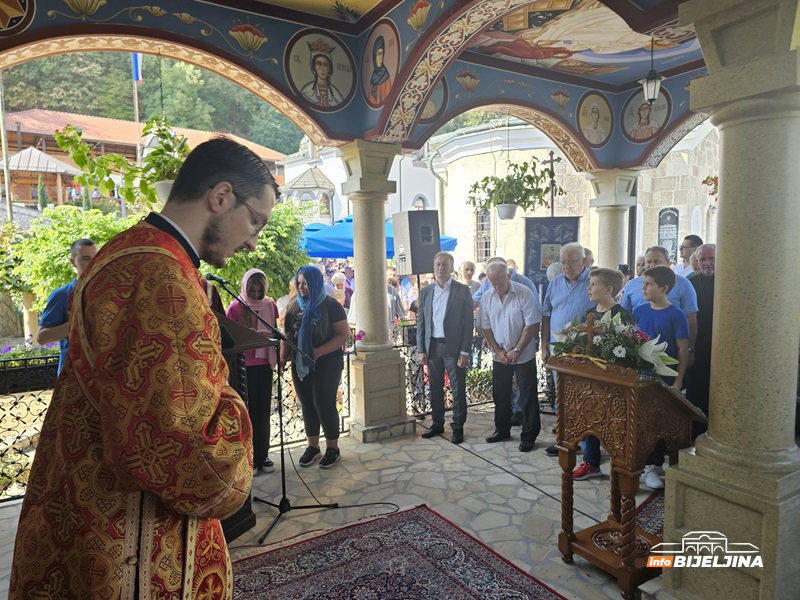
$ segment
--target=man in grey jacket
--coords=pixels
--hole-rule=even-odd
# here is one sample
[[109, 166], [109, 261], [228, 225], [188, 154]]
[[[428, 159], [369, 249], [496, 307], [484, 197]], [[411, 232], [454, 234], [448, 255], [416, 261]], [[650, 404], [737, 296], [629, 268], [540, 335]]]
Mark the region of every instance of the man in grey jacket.
[[473, 329], [473, 306], [469, 288], [465, 285], [454, 281], [451, 276], [454, 266], [454, 257], [446, 252], [439, 252], [434, 258], [435, 284], [422, 288], [417, 317], [417, 351], [420, 364], [428, 366], [433, 424], [430, 430], [422, 434], [423, 439], [444, 433], [444, 372], [448, 373], [453, 400], [452, 443], [459, 444], [463, 442], [463, 427], [466, 420], [466, 370], [469, 360]]

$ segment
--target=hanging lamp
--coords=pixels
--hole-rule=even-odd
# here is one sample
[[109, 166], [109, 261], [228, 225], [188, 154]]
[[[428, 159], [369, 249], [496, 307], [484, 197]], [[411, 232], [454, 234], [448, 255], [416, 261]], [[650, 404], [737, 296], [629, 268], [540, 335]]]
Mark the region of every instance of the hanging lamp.
[[645, 78], [639, 81], [643, 88], [644, 99], [652, 106], [658, 98], [661, 84], [663, 78], [654, 68], [654, 37], [651, 37], [651, 69]]

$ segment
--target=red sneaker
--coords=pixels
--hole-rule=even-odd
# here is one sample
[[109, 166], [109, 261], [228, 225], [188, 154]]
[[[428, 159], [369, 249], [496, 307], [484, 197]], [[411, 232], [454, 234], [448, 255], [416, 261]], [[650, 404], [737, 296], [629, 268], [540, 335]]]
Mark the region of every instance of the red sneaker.
[[593, 477], [602, 477], [602, 473], [599, 467], [592, 466], [588, 463], [584, 462], [578, 468], [574, 470], [573, 475], [573, 480], [584, 480]]

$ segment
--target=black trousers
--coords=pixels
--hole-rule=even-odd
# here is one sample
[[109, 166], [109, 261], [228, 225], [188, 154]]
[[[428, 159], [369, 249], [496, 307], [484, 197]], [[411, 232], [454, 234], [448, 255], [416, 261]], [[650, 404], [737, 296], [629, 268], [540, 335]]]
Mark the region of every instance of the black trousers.
[[511, 400], [513, 378], [516, 377], [523, 414], [523, 420], [521, 437], [523, 441], [535, 442], [541, 428], [538, 398], [536, 363], [535, 358], [521, 364], [505, 365], [498, 361], [493, 361], [492, 382], [492, 391], [495, 408], [495, 431], [508, 434], [511, 428], [512, 408]]
[[467, 410], [466, 389], [466, 368], [461, 368], [457, 366], [459, 356], [453, 357], [445, 355], [446, 347], [444, 343], [431, 338], [428, 356], [428, 370], [433, 427], [443, 428], [445, 417], [444, 394], [444, 375], [446, 370], [448, 375], [453, 399], [453, 419], [452, 426], [453, 430], [462, 430], [466, 419]]
[[321, 427], [327, 440], [336, 440], [339, 436], [339, 414], [337, 408], [337, 395], [341, 380], [343, 368], [343, 356], [341, 350], [326, 355], [316, 360], [315, 370], [309, 373], [303, 381], [299, 379], [294, 361], [292, 363], [292, 376], [295, 390], [300, 400], [302, 406], [305, 431], [308, 437], [314, 437], [319, 436]]
[[270, 419], [272, 392], [273, 372], [269, 364], [246, 367], [247, 375], [248, 410], [253, 430], [253, 443], [254, 467], [259, 467], [263, 465], [267, 457], [270, 444]]

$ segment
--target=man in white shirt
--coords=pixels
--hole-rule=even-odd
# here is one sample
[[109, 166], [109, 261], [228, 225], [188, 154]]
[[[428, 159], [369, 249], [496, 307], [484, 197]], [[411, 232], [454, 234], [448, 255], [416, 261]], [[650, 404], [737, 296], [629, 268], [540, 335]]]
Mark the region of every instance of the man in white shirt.
[[691, 263], [691, 257], [700, 245], [704, 245], [702, 240], [698, 235], [691, 234], [684, 238], [679, 247], [679, 253], [682, 260], [675, 265], [672, 269], [675, 274], [685, 277], [695, 273]]
[[520, 451], [527, 452], [532, 451], [541, 427], [537, 394], [537, 379], [535, 358], [541, 317], [541, 310], [530, 289], [511, 280], [508, 265], [495, 261], [487, 266], [487, 275], [493, 288], [483, 295], [480, 302], [479, 325], [493, 354], [492, 390], [495, 407], [495, 432], [485, 440], [492, 443], [510, 439], [512, 410], [511, 403], [512, 381], [516, 377], [521, 400], [523, 417]]
[[435, 284], [424, 287], [420, 293], [419, 309], [417, 315], [417, 356], [420, 364], [428, 367], [433, 425], [430, 430], [422, 434], [423, 439], [444, 433], [444, 372], [448, 373], [453, 400], [452, 443], [459, 444], [463, 442], [463, 428], [467, 413], [466, 390], [466, 370], [469, 360], [473, 329], [473, 315], [472, 300], [468, 286], [452, 280], [454, 257], [446, 252], [438, 252], [434, 258]]

